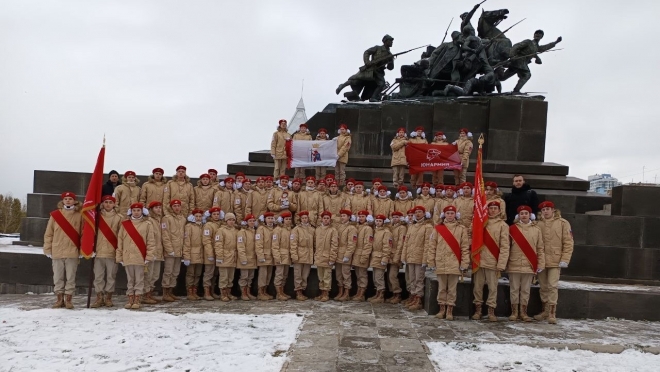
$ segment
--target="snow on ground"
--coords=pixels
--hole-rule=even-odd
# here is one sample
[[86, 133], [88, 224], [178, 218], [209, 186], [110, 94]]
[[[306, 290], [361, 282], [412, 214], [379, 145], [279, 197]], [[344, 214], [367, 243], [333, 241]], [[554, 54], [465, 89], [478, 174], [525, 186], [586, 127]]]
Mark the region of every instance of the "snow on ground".
[[141, 312], [125, 310], [53, 310], [49, 309], [24, 311], [13, 308], [0, 308], [0, 371], [71, 371], [75, 370], [96, 371], [160, 371], [164, 370], [181, 371], [279, 371], [285, 362], [287, 350], [295, 340], [303, 317], [295, 314], [257, 315], [202, 313], [174, 315], [157, 312]]
[[567, 372], [577, 371], [584, 372], [607, 372], [632, 371], [645, 372], [657, 371], [660, 363], [660, 356], [629, 349], [619, 354], [596, 353], [584, 350], [560, 350], [536, 348], [511, 344], [488, 344], [428, 342], [429, 356], [437, 371], [455, 371], [470, 372], [493, 371], [514, 371]]
[[577, 282], [561, 281], [560, 279], [559, 284], [559, 288], [564, 289], [571, 289], [593, 291], [628, 291], [651, 292], [659, 292], [660, 288], [655, 286], [632, 285], [620, 284], [603, 284], [599, 283]]
[[15, 253], [38, 254], [43, 254], [43, 247], [23, 246], [16, 245], [12, 245], [14, 241], [21, 240], [16, 237], [0, 237], [0, 252], [9, 253]]

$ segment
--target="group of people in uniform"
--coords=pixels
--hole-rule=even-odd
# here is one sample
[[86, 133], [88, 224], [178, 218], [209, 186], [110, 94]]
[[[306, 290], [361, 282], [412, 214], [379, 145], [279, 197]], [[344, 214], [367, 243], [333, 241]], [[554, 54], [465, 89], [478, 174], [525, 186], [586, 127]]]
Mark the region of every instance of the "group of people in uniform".
[[[124, 267], [128, 279], [126, 308], [139, 309], [142, 304], [156, 304], [155, 285], [162, 273], [162, 301], [171, 302], [179, 300], [173, 293], [182, 263], [186, 266], [187, 300], [238, 300], [231, 292], [235, 275], [239, 275], [240, 300], [272, 300], [266, 289], [274, 281], [277, 301], [291, 299], [283, 290], [291, 265], [294, 269], [295, 299], [303, 301], [312, 264], [316, 266], [321, 294], [314, 300], [329, 301], [333, 268], [338, 291], [335, 301], [364, 301], [368, 283], [368, 268], [372, 269], [376, 292], [369, 302], [399, 304], [402, 300], [398, 272], [405, 267], [405, 282], [409, 296], [403, 303], [411, 310], [422, 309], [426, 271], [434, 271], [438, 278], [440, 311], [436, 317], [452, 320], [458, 282], [467, 272], [477, 252], [480, 268], [473, 272], [475, 319], [482, 318], [484, 284], [490, 289], [486, 300], [488, 319], [494, 322], [499, 275], [504, 271], [508, 272], [511, 290], [512, 320], [531, 321], [527, 308], [533, 277], [539, 278], [543, 311], [535, 317], [555, 323], [559, 272], [570, 263], [573, 245], [570, 225], [549, 200], [538, 205], [541, 215], [536, 221], [530, 205], [519, 206], [513, 225], [507, 226], [504, 201], [495, 182], [485, 182], [488, 202], [488, 220], [483, 232], [484, 244], [476, 253], [470, 250], [474, 209], [473, 184], [463, 181], [457, 186], [419, 182], [416, 197], [399, 179], [394, 197], [380, 178], [373, 179], [368, 189], [363, 182], [348, 178], [343, 182], [330, 172], [320, 179], [312, 176], [290, 179], [288, 175], [258, 177], [253, 181], [242, 173], [219, 180], [215, 168], [200, 176], [196, 186], [191, 183], [185, 166], [178, 166], [172, 179], [166, 180], [162, 168], [154, 168], [147, 182], [141, 187], [134, 171], [125, 171], [120, 185], [102, 198], [94, 265], [95, 307], [111, 306], [119, 264]], [[54, 307], [72, 308], [83, 219], [74, 193], [64, 192], [57, 210], [52, 213], [45, 233], [44, 252], [52, 261], [57, 299]], [[350, 270], [356, 271], [356, 294], [349, 295], [354, 286]], [[250, 291], [256, 276], [258, 291], [256, 296]], [[399, 130], [392, 144], [393, 150], [402, 136]], [[203, 296], [197, 296], [200, 278], [203, 286]], [[462, 130], [459, 141], [466, 141], [467, 130]], [[458, 176], [463, 178], [466, 165]]]

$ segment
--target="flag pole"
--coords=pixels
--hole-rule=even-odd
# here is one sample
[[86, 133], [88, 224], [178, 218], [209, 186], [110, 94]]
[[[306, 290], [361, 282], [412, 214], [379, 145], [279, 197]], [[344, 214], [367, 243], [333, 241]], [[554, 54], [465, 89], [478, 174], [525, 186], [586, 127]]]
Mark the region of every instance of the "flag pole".
[[[485, 141], [483, 133], [481, 133], [478, 139], [479, 148], [478, 149], [478, 156], [477, 163], [478, 171], [475, 172], [474, 188], [483, 187], [482, 152], [482, 148]], [[470, 304], [468, 305], [468, 309], [470, 308], [473, 298], [475, 278], [476, 273], [479, 269], [481, 265], [475, 267], [473, 263], [471, 263], [472, 268], [471, 272], [470, 295]], [[472, 246], [473, 242], [471, 242], [470, 251], [470, 255], [473, 261], [475, 257], [472, 257], [473, 248]], [[475, 192], [475, 196], [481, 196], [482, 192]], [[473, 221], [473, 228], [474, 226], [474, 218], [478, 217], [474, 212]], [[473, 230], [473, 239], [474, 237], [474, 228]], [[477, 204], [475, 201], [475, 208]], [[483, 229], [483, 225], [481, 228]], [[497, 287], [495, 290], [497, 291]]]
[[[99, 228], [99, 219], [102, 218], [100, 212], [101, 208], [100, 207], [100, 203], [97, 203], [95, 210], [95, 231], [93, 248], [93, 252], [92, 256], [91, 263], [88, 287], [87, 300], [87, 308], [90, 308], [91, 301], [92, 289], [94, 279], [94, 275], [95, 253], [97, 249], [98, 236]], [[106, 139], [104, 134], [103, 140], [103, 144], [102, 148], [105, 149], [105, 145]]]

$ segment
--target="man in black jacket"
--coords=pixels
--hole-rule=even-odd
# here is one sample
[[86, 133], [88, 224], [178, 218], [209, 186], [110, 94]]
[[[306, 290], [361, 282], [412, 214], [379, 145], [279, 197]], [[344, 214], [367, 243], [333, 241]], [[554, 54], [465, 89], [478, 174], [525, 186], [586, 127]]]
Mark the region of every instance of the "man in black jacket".
[[525, 183], [524, 177], [521, 175], [514, 175], [513, 180], [513, 185], [511, 193], [505, 195], [504, 200], [506, 205], [507, 223], [508, 225], [512, 225], [517, 214], [517, 208], [522, 205], [526, 205], [530, 207], [535, 215], [538, 213], [538, 205], [539, 203], [537, 194], [529, 185]]
[[109, 195], [113, 195], [114, 191], [114, 190], [119, 184], [119, 175], [117, 171], [113, 170], [109, 172], [109, 178], [107, 182], [103, 185], [102, 190], [102, 196]]

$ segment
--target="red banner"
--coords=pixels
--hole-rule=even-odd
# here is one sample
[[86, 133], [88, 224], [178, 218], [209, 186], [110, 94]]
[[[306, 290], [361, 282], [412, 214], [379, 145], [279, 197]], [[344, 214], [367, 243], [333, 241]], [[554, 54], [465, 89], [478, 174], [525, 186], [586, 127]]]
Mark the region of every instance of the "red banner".
[[488, 213], [487, 200], [483, 178], [482, 163], [482, 152], [483, 134], [479, 139], [480, 145], [479, 145], [477, 162], [476, 166], [474, 184], [475, 189], [474, 200], [474, 215], [472, 223], [472, 244], [471, 248], [472, 264], [472, 271], [474, 272], [478, 270], [480, 266], [480, 250], [484, 242], [484, 228], [488, 219]]
[[89, 184], [82, 210], [82, 215], [84, 220], [81, 247], [81, 254], [86, 258], [91, 258], [94, 252], [95, 237], [97, 232], [96, 226], [97, 208], [101, 203], [102, 185], [103, 187], [103, 173], [105, 149], [104, 144], [99, 153], [94, 171]]
[[461, 159], [456, 145], [451, 145], [417, 144], [409, 143], [405, 148], [406, 159], [409, 165], [409, 170], [410, 174], [416, 174], [422, 172], [440, 170], [459, 170], [462, 168], [461, 163]]

